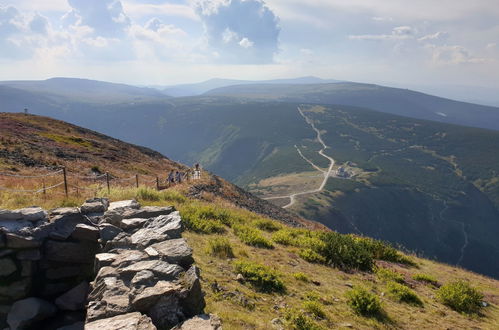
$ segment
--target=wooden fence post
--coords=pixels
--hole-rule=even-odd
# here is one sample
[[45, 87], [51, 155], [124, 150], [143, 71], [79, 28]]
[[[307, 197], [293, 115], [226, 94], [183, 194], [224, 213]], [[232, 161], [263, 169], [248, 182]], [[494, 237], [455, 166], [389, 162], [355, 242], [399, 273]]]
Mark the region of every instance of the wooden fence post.
[[160, 177], [156, 176], [156, 187], [159, 192], [160, 189], [159, 182], [159, 178]]
[[110, 187], [109, 174], [110, 173], [106, 172], [106, 181], [108, 193], [109, 196], [110, 193]]
[[43, 185], [43, 194], [45, 200], [46, 198], [46, 185], [44, 180], [42, 181]]
[[68, 189], [67, 178], [66, 167], [63, 167], [63, 172], [64, 184], [65, 194], [67, 198], [68, 196]]
[[136, 188], [139, 188], [139, 178], [138, 174], [135, 175], [136, 183]]

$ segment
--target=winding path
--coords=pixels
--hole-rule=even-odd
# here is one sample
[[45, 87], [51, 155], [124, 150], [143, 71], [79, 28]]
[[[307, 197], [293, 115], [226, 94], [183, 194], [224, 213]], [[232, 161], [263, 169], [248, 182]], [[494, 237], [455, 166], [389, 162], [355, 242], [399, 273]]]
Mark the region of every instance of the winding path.
[[266, 198], [264, 200], [269, 200], [289, 198], [291, 201], [282, 208], [288, 208], [295, 204], [297, 195], [299, 196], [321, 192], [324, 188], [330, 175], [331, 175], [335, 161], [334, 159], [326, 155], [323, 151], [329, 148], [324, 142], [322, 138], [320, 130], [316, 128], [312, 120], [310, 120], [298, 106], [298, 110], [300, 114], [305, 120], [313, 129], [317, 134], [317, 140], [323, 147], [318, 153], [322, 156], [329, 160], [330, 164], [327, 171], [321, 169], [306, 158], [303, 155], [297, 146], [295, 145], [301, 157], [303, 158], [315, 168], [322, 172], [324, 176], [324, 178], [319, 188], [312, 190], [299, 192], [289, 195]]
[[462, 261], [463, 260], [465, 251], [469, 243], [468, 234], [466, 230], [466, 226], [464, 222], [460, 222], [453, 220], [445, 220], [443, 217], [443, 213], [447, 211], [449, 207], [446, 201], [443, 201], [445, 206], [439, 214], [441, 221], [450, 221], [455, 222], [461, 225], [464, 241], [464, 243], [460, 250], [460, 256], [457, 262], [456, 261], [456, 265], [461, 265]]

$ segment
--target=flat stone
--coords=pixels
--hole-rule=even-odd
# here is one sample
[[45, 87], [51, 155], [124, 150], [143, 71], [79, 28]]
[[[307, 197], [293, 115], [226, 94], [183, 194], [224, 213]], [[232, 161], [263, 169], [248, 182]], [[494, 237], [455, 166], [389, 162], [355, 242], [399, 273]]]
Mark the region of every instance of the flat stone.
[[[221, 321], [219, 317], [213, 314], [202, 314], [194, 317], [184, 322], [180, 325], [171, 329], [173, 330], [222, 330], [222, 326]], [[281, 328], [284, 329], [284, 327]]]
[[113, 251], [117, 256], [111, 265], [114, 267], [125, 267], [133, 263], [136, 263], [144, 259], [148, 258], [148, 255], [141, 251], [137, 250], [127, 250], [119, 249]]
[[8, 248], [19, 249], [25, 249], [36, 248], [40, 247], [41, 243], [40, 241], [36, 240], [31, 237], [25, 237], [21, 236], [11, 233], [6, 233], [7, 246]]
[[95, 198], [93, 199], [87, 200], [80, 208], [80, 212], [83, 214], [89, 214], [104, 213], [107, 209], [109, 205], [108, 199], [104, 198]]
[[96, 243], [85, 241], [80, 242], [76, 243], [72, 242], [61, 242], [57, 241], [47, 240], [45, 243], [45, 247], [44, 254], [46, 259], [51, 261], [55, 261], [75, 263], [94, 263], [94, 257], [99, 247]]
[[148, 286], [153, 282], [155, 277], [153, 272], [148, 270], [142, 270], [135, 274], [131, 281], [131, 284], [135, 286], [145, 285]]
[[177, 211], [171, 214], [159, 216], [151, 219], [145, 224], [143, 228], [134, 233], [131, 237], [132, 243], [145, 248], [152, 244], [170, 239], [180, 238], [183, 229], [182, 225], [182, 221]]
[[47, 214], [42, 208], [33, 206], [35, 207], [30, 207], [21, 209], [13, 210], [8, 210], [0, 209], [0, 221], [19, 220], [30, 221], [32, 222], [43, 221], [47, 219]]
[[133, 200], [126, 200], [122, 201], [110, 202], [108, 209], [109, 210], [129, 209], [138, 209], [140, 208], [140, 204], [137, 201]]
[[167, 207], [166, 207], [145, 206], [145, 207], [138, 209], [132, 210], [128, 210], [123, 213], [123, 219], [141, 218], [146, 219], [157, 217], [163, 215], [168, 215], [175, 211], [175, 208], [171, 206]]
[[135, 273], [144, 270], [149, 270], [151, 271], [162, 280], [174, 280], [178, 278], [180, 274], [184, 272], [183, 268], [177, 265], [167, 263], [163, 261], [157, 260], [148, 260], [146, 261], [140, 261], [120, 270], [122, 274], [131, 273]]
[[33, 236], [40, 240], [44, 239], [50, 236], [59, 240], [65, 240], [70, 237], [73, 232], [78, 224], [83, 224], [87, 223], [87, 219], [79, 212], [70, 212], [57, 215], [53, 216], [48, 224], [38, 227], [33, 230]]
[[113, 253], [100, 253], [95, 255], [95, 272], [97, 272], [100, 268], [111, 265], [118, 255]]
[[82, 240], [97, 241], [99, 238], [99, 228], [95, 226], [93, 226], [86, 224], [77, 224], [74, 230], [71, 235], [71, 237], [78, 240]]
[[139, 218], [134, 218], [130, 219], [125, 219], [121, 221], [120, 226], [122, 229], [127, 230], [135, 229], [140, 227], [144, 225], [148, 220], [149, 219]]
[[4, 228], [3, 229], [8, 232], [17, 233], [23, 230], [30, 229], [34, 227], [34, 225], [32, 222], [23, 220], [3, 220], [1, 221], [0, 222], [0, 229]]
[[185, 239], [180, 238], [178, 239], [173, 239], [158, 243], [151, 246], [154, 249], [168, 262], [178, 264], [187, 269], [194, 261], [192, 257], [192, 250], [187, 243]]
[[162, 295], [156, 303], [156, 304], [149, 309], [147, 314], [150, 316], [155, 326], [156, 326], [160, 329], [169, 329], [174, 326], [178, 324], [184, 317], [184, 316], [178, 302], [178, 298], [174, 295]]
[[7, 286], [0, 286], [0, 297], [8, 298], [10, 300], [18, 300], [26, 297], [31, 287], [31, 278], [26, 278], [16, 282], [11, 283]]
[[138, 295], [132, 300], [132, 305], [135, 310], [142, 312], [147, 312], [151, 307], [157, 303], [160, 297], [167, 295], [174, 295], [176, 291], [180, 290], [180, 286], [175, 284], [171, 282], [164, 281], [160, 281], [152, 287], [147, 287]]
[[181, 295], [180, 303], [185, 316], [188, 317], [192, 317], [199, 314], [202, 314], [204, 309], [205, 305], [204, 297], [202, 292], [199, 274], [200, 273], [199, 268], [195, 266], [191, 266], [187, 272], [184, 275], [181, 280], [183, 291]]
[[71, 277], [75, 277], [82, 274], [82, 270], [81, 267], [75, 266], [63, 266], [65, 267], [51, 268], [47, 269], [46, 272], [46, 278], [51, 280], [67, 278]]
[[36, 261], [41, 259], [41, 253], [39, 249], [32, 249], [30, 250], [26, 250], [20, 251], [16, 254], [16, 258], [20, 260], [27, 260]]
[[109, 241], [113, 240], [116, 236], [122, 232], [123, 232], [123, 230], [113, 225], [106, 223], [102, 224], [101, 224], [99, 228], [100, 232], [100, 238], [104, 241]]
[[8, 258], [3, 258], [5, 259], [0, 259], [0, 276], [7, 276], [13, 273], [18, 269], [12, 260]]
[[26, 299], [20, 300], [14, 303], [7, 317], [7, 322], [11, 329], [24, 329], [35, 326], [37, 322], [44, 320], [52, 316], [57, 312], [57, 308], [52, 304], [42, 299], [30, 297]]
[[156, 328], [149, 317], [138, 312], [135, 312], [99, 320], [85, 324], [85, 330], [148, 330], [156, 330]]
[[159, 252], [152, 247], [149, 247], [144, 250], [150, 257], [155, 257], [159, 256]]
[[85, 308], [86, 299], [89, 291], [89, 286], [88, 282], [83, 282], [78, 285], [62, 295], [55, 300], [55, 303], [59, 309], [64, 310], [76, 311], [81, 310]]
[[49, 213], [50, 217], [61, 215], [79, 214], [80, 212], [78, 208], [74, 207], [63, 207], [61, 208], [57, 208], [52, 210], [51, 209]]

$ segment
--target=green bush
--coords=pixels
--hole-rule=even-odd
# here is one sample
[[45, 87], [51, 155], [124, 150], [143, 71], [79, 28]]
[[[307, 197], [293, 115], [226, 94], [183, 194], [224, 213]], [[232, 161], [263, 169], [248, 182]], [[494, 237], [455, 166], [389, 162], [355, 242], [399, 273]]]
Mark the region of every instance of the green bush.
[[272, 235], [272, 240], [277, 243], [282, 245], [291, 246], [296, 246], [297, 244], [297, 238], [300, 234], [298, 230], [289, 228], [285, 228], [287, 229], [283, 229], [279, 230]]
[[346, 293], [347, 302], [350, 307], [357, 313], [364, 316], [378, 316], [382, 313], [382, 309], [380, 301], [378, 297], [374, 294], [361, 287], [356, 287]]
[[381, 280], [388, 281], [394, 281], [400, 283], [405, 283], [404, 276], [401, 274], [391, 269], [379, 267], [376, 270], [376, 274]]
[[263, 230], [269, 232], [274, 232], [279, 230], [283, 227], [275, 221], [268, 219], [258, 219], [253, 222], [254, 226], [261, 230]]
[[420, 274], [415, 274], [411, 277], [415, 280], [420, 282], [424, 282], [435, 286], [438, 286], [438, 280], [434, 277], [430, 275], [424, 274], [418, 273]]
[[288, 322], [290, 329], [297, 330], [320, 330], [324, 329], [301, 311], [298, 311], [293, 309], [287, 311], [285, 317]]
[[415, 263], [409, 258], [401, 253], [390, 245], [389, 243], [374, 239], [361, 237], [355, 237], [371, 254], [373, 259], [381, 260], [415, 266]]
[[234, 225], [233, 228], [234, 234], [244, 243], [248, 245], [257, 247], [262, 248], [272, 249], [274, 247], [270, 240], [264, 237], [261, 231], [255, 228], [250, 227], [245, 225]]
[[309, 248], [305, 249], [301, 249], [299, 252], [299, 256], [306, 261], [313, 263], [325, 264], [327, 262], [326, 261], [325, 257], [324, 257], [313, 250]]
[[407, 287], [401, 284], [394, 282], [390, 282], [387, 286], [387, 290], [390, 296], [391, 296], [397, 301], [415, 305], [421, 306], [424, 304], [414, 291]]
[[483, 294], [473, 287], [466, 281], [459, 280], [459, 281], [452, 282], [444, 285], [437, 290], [437, 297], [443, 304], [448, 306], [456, 311], [464, 313], [477, 313], [482, 306]]
[[230, 243], [226, 238], [218, 237], [214, 237], [216, 238], [211, 238], [208, 242], [208, 253], [213, 256], [215, 256], [221, 258], [233, 258], [234, 254]]
[[323, 309], [321, 304], [319, 302], [315, 301], [309, 301], [302, 302], [302, 306], [305, 311], [310, 314], [317, 318], [324, 319], [326, 318], [326, 314]]
[[181, 208], [182, 218], [187, 229], [195, 232], [204, 234], [225, 233], [225, 225], [223, 221], [227, 221], [226, 216], [224, 212], [217, 212], [216, 207], [200, 204], [193, 204]]
[[304, 282], [308, 282], [310, 281], [309, 277], [305, 274], [301, 272], [296, 272], [298, 273], [294, 273], [293, 276], [296, 280]]
[[252, 262], [248, 261], [239, 261], [235, 262], [235, 272], [241, 273], [244, 277], [244, 278], [258, 289], [264, 292], [281, 292], [285, 291], [285, 286], [278, 273], [274, 270], [266, 266]]
[[317, 252], [326, 258], [327, 263], [342, 269], [356, 269], [368, 271], [372, 270], [374, 265], [374, 261], [370, 252], [366, 250], [364, 245], [360, 243], [351, 236], [349, 235], [344, 235], [334, 232], [323, 232], [320, 237], [324, 243], [324, 247], [319, 251], [315, 251]]

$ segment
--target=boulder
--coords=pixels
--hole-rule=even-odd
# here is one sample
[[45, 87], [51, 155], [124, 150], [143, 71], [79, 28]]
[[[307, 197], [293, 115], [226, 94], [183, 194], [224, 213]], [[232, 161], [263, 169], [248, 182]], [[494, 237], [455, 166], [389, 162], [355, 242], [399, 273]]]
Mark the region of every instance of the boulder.
[[80, 208], [81, 213], [84, 214], [98, 214], [103, 213], [108, 209], [109, 203], [108, 199], [106, 198], [94, 198], [86, 201], [85, 202]]
[[79, 209], [75, 207], [60, 207], [62, 208], [58, 208], [50, 210], [49, 215], [50, 218], [55, 217], [53, 216], [64, 215], [76, 214], [80, 213]]
[[26, 208], [14, 210], [8, 210], [0, 209], [0, 222], [5, 221], [18, 220], [31, 221], [29, 222], [45, 221], [47, 218], [47, 214], [42, 208], [33, 206]]
[[46, 259], [50, 261], [54, 261], [74, 263], [88, 263], [92, 264], [94, 261], [94, 257], [99, 248], [98, 244], [94, 243], [95, 242], [84, 241], [76, 243], [74, 242], [64, 242], [49, 240], [48, 239], [45, 243], [44, 255]]
[[120, 267], [122, 268], [134, 263], [144, 260], [148, 258], [148, 255], [141, 251], [137, 250], [118, 249], [113, 251], [113, 253], [117, 255], [116, 256], [115, 260], [110, 264], [114, 267]]
[[222, 326], [221, 321], [219, 317], [213, 314], [201, 314], [203, 315], [198, 315], [192, 318], [171, 329], [173, 330], [222, 330]]
[[152, 245], [151, 247], [158, 252], [161, 257], [168, 262], [178, 264], [185, 268], [189, 268], [194, 261], [192, 257], [192, 250], [187, 243], [185, 239], [181, 238], [175, 239], [168, 240]]
[[50, 218], [50, 223], [38, 227], [33, 230], [33, 235], [35, 238], [40, 240], [49, 237], [59, 240], [65, 240], [70, 237], [73, 232], [78, 224], [82, 224], [87, 223], [87, 219], [80, 213], [71, 211], [63, 214], [56, 215]]
[[134, 263], [120, 270], [121, 273], [124, 274], [136, 273], [145, 270], [149, 270], [153, 272], [159, 279], [164, 280], [170, 281], [174, 280], [178, 278], [180, 274], [184, 272], [183, 268], [177, 265], [167, 263], [163, 261], [157, 260], [147, 260]]
[[113, 240], [116, 236], [122, 232], [123, 232], [123, 230], [115, 226], [108, 223], [103, 223], [105, 224], [101, 224], [99, 228], [100, 232], [100, 238], [104, 241], [109, 241]]
[[199, 274], [199, 268], [195, 266], [191, 266], [187, 272], [183, 276], [181, 281], [183, 289], [181, 293], [181, 297], [180, 302], [183, 311], [186, 317], [192, 317], [199, 314], [202, 314], [204, 309], [205, 305], [204, 297], [202, 292]]
[[40, 247], [41, 243], [40, 241], [35, 239], [31, 237], [25, 237], [11, 233], [6, 233], [6, 237], [7, 245], [8, 248], [17, 249], [25, 249], [36, 248]]
[[42, 299], [30, 297], [26, 299], [20, 300], [14, 303], [7, 317], [7, 322], [9, 325], [11, 330], [24, 329], [35, 326], [37, 322], [44, 320], [52, 316], [57, 312], [57, 308], [52, 304]]
[[109, 204], [108, 211], [118, 210], [133, 209], [138, 209], [140, 208], [140, 204], [135, 200], [123, 200], [125, 201], [120, 201], [112, 202]]
[[21, 220], [0, 220], [0, 229], [4, 228], [3, 229], [9, 232], [16, 233], [18, 233], [24, 230], [29, 230], [33, 228], [33, 223], [29, 221]]
[[117, 330], [115, 329], [124, 330], [156, 330], [156, 328], [149, 317], [138, 312], [133, 312], [135, 313], [130, 313], [87, 323], [85, 325], [85, 330]]
[[134, 233], [131, 237], [132, 243], [145, 248], [152, 244], [170, 239], [179, 238], [183, 229], [182, 225], [182, 221], [177, 211], [171, 214], [159, 216], [151, 219], [145, 224], [143, 228]]
[[95, 264], [94, 269], [96, 273], [97, 273], [100, 268], [111, 265], [116, 259], [118, 255], [113, 253], [100, 253], [95, 255]]
[[167, 207], [145, 206], [145, 207], [138, 209], [126, 210], [123, 214], [123, 219], [141, 218], [146, 219], [157, 217], [163, 215], [168, 215], [175, 211], [175, 209], [173, 206]]
[[74, 311], [83, 310], [85, 307], [86, 300], [89, 289], [89, 285], [88, 282], [83, 282], [78, 285], [62, 295], [55, 300], [55, 303], [59, 309], [63, 310], [67, 310]]
[[17, 267], [16, 266], [12, 260], [8, 258], [3, 258], [5, 259], [0, 259], [0, 276], [7, 276], [12, 274], [17, 271]]
[[159, 281], [152, 287], [147, 287], [139, 294], [132, 299], [132, 307], [136, 310], [142, 312], [146, 312], [159, 301], [160, 298], [166, 296], [174, 296], [176, 292], [180, 289], [180, 286], [171, 282], [163, 281]]
[[97, 241], [99, 238], [99, 232], [100, 232], [98, 227], [86, 224], [77, 224], [72, 234], [71, 235], [72, 238], [79, 240]]
[[149, 309], [147, 314], [151, 317], [152, 321], [157, 328], [162, 329], [169, 329], [174, 326], [178, 324], [181, 320], [185, 319], [178, 302], [178, 298], [174, 295], [164, 295], [159, 298], [159, 300]]
[[90, 301], [87, 310], [87, 321], [89, 322], [131, 312], [131, 308], [129, 298], [130, 290], [124, 283], [124, 282], [116, 277], [104, 277], [99, 274], [94, 282], [92, 286], [92, 290], [88, 296], [88, 301]]
[[121, 221], [120, 226], [122, 229], [127, 230], [132, 230], [143, 226], [148, 220], [149, 219], [139, 218], [132, 218], [130, 219], [125, 219]]
[[25, 278], [15, 282], [8, 285], [4, 285], [0, 286], [0, 300], [18, 300], [26, 297], [30, 290], [31, 286], [31, 278]]
[[150, 286], [153, 282], [155, 278], [155, 277], [153, 272], [148, 270], [142, 270], [135, 274], [131, 281], [131, 284], [135, 286], [141, 286], [145, 285], [146, 286]]

